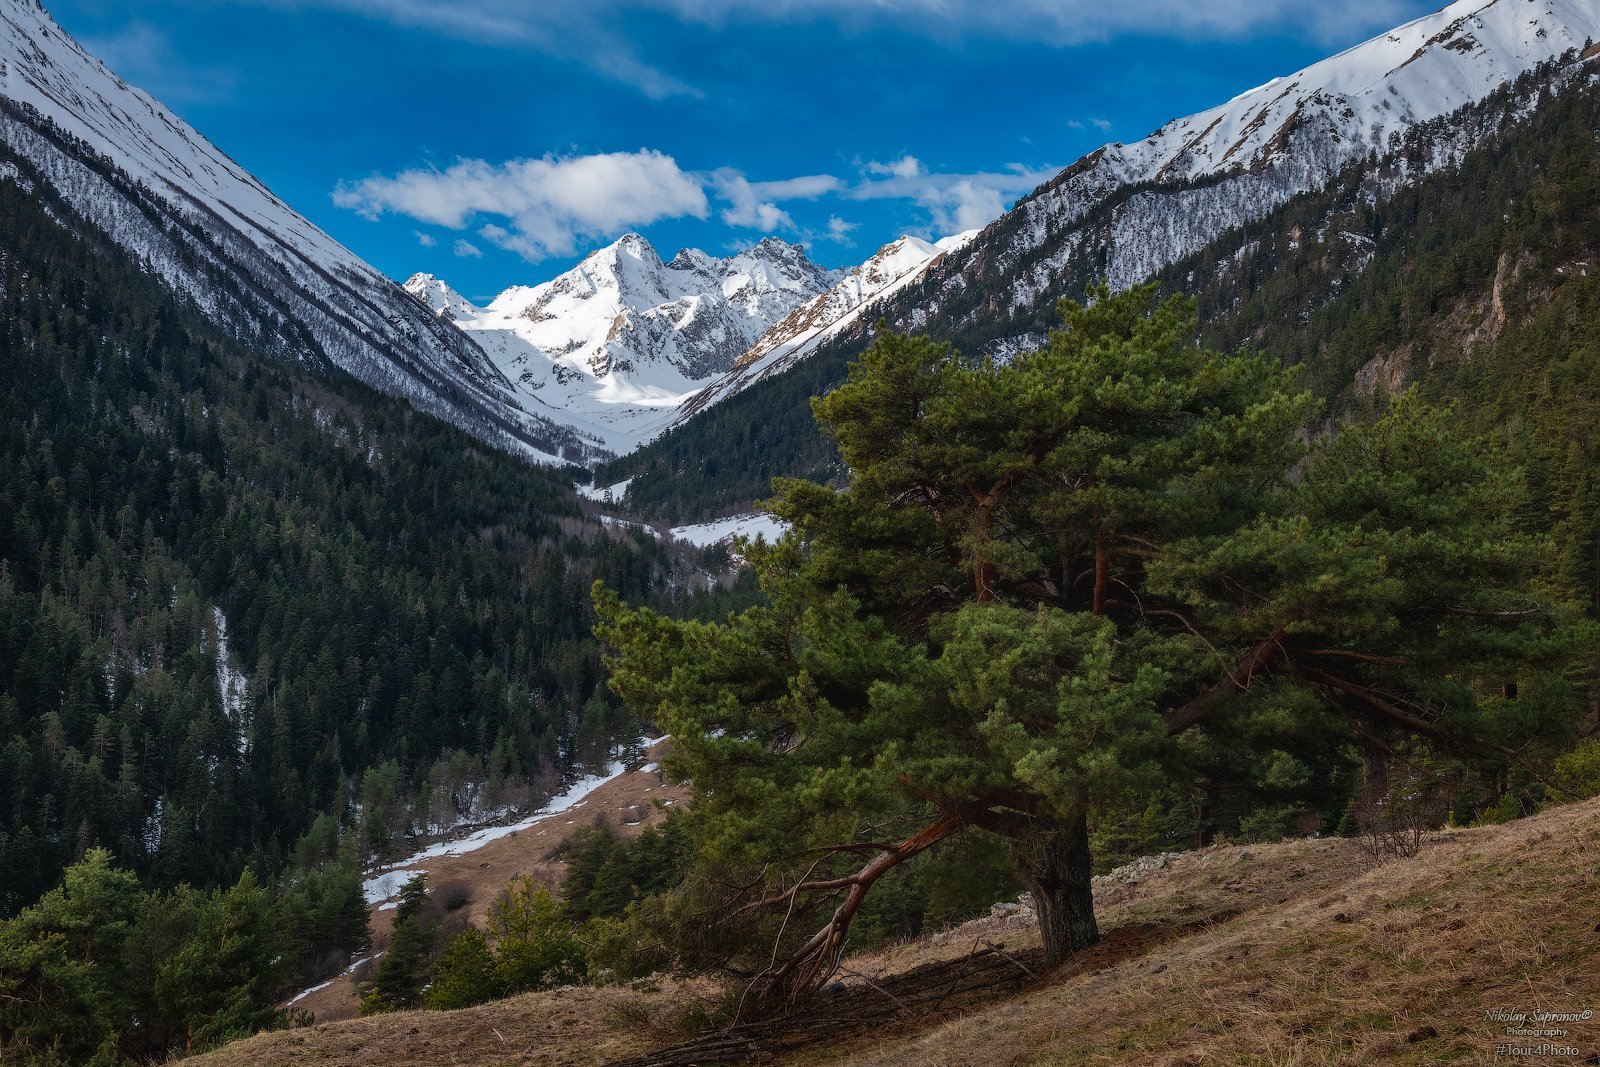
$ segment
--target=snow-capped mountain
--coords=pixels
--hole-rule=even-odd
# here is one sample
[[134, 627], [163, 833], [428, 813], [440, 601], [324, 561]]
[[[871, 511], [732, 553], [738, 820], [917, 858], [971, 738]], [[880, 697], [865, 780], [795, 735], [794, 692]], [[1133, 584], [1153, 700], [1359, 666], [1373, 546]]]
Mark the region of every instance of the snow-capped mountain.
[[473, 306], [439, 278], [418, 274], [404, 288], [436, 314], [470, 333], [512, 382], [574, 426], [614, 450], [627, 452], [670, 422], [684, 402], [730, 368], [770, 327], [833, 286], [837, 276], [811, 263], [802, 248], [771, 237], [727, 259], [687, 248], [666, 264], [645, 238], [632, 233], [591, 254], [575, 268], [540, 286], [508, 288], [484, 308]]
[[[1432, 166], [1445, 166], [1495, 131], [1491, 128], [1452, 128], [1442, 120], [1546, 62], [1582, 52], [1600, 33], [1600, 4], [1592, 0], [1458, 0], [1445, 8], [1196, 115], [1174, 120], [1137, 143], [1106, 145], [1063, 171], [904, 291], [886, 311], [896, 326], [953, 330], [981, 321], [1047, 316], [1049, 305], [1092, 279], [1120, 288], [1135, 284], [1202, 247], [1220, 233], [1261, 218], [1300, 193], [1321, 187], [1343, 169], [1371, 160], [1376, 172], [1402, 139], [1435, 126]], [[1399, 171], [1386, 176], [1390, 189], [1418, 175]]]
[[494, 443], [543, 460], [586, 462], [634, 449], [664, 429], [777, 373], [832, 341], [858, 342], [881, 315], [899, 327], [955, 336], [982, 323], [984, 342], [1003, 349], [1039, 329], [1054, 301], [1093, 280], [1132, 285], [1351, 167], [1368, 163], [1390, 189], [1417, 176], [1392, 156], [1401, 140], [1426, 133], [1436, 167], [1494, 134], [1492, 121], [1473, 127], [1441, 121], [1542, 63], [1581, 51], [1600, 33], [1598, 0], [1465, 0], [1201, 113], [1171, 122], [1138, 143], [1107, 145], [1064, 171], [984, 230], [933, 244], [903, 237], [848, 273], [824, 271], [795, 246], [771, 239], [729, 258], [686, 249], [666, 264], [641, 236], [630, 234], [542, 286], [512, 288], [480, 308], [435, 277], [415, 276], [403, 290], [315, 227], [155, 100], [124, 83], [62, 32], [33, 0], [0, 0], [0, 170], [18, 180], [47, 182], [85, 223], [103, 230], [197, 308], [252, 345], [288, 358], [330, 363]]
[[47, 182], [84, 222], [101, 230], [208, 317], [241, 339], [284, 358], [333, 365], [505, 448], [548, 460], [590, 458], [595, 446], [549, 419], [462, 333], [418, 306], [398, 286], [307, 221], [160, 103], [122, 81], [60, 29], [34, 0], [0, 0], [0, 156], [22, 180]]
[[674, 419], [674, 424], [766, 377], [781, 372], [869, 316], [876, 303], [908, 285], [946, 253], [962, 247], [978, 233], [973, 230], [932, 243], [907, 235], [883, 247], [870, 259], [846, 273], [837, 284], [775, 323], [738, 359], [732, 369], [685, 402]]
[[633, 233], [592, 254], [572, 270], [540, 286], [508, 288], [485, 308], [475, 307], [440, 278], [418, 273], [404, 288], [436, 314], [469, 332], [510, 379], [562, 414], [571, 427], [618, 452], [626, 452], [717, 401], [786, 368], [871, 313], [872, 308], [978, 233], [971, 231], [933, 243], [909, 235], [890, 243], [861, 265], [846, 271], [828, 272], [812, 264], [800, 247], [772, 238], [723, 260], [689, 248], [664, 264], [646, 239]]
[[1059, 174], [985, 229], [931, 246], [910, 237], [886, 247], [834, 289], [777, 324], [728, 373], [685, 403], [676, 424], [791, 366], [830, 342], [860, 344], [880, 316], [899, 329], [957, 336], [980, 326], [988, 348], [1003, 352], [1037, 341], [1056, 300], [1098, 280], [1119, 288], [1139, 283], [1203, 247], [1219, 235], [1263, 217], [1298, 194], [1320, 188], [1347, 168], [1370, 160], [1388, 191], [1421, 175], [1391, 161], [1402, 140], [1434, 125], [1431, 166], [1443, 166], [1494, 133], [1495, 124], [1449, 126], [1443, 120], [1540, 65], [1582, 50], [1600, 35], [1600, 4], [1593, 0], [1462, 0], [1199, 114], [1174, 120], [1137, 143], [1106, 145]]

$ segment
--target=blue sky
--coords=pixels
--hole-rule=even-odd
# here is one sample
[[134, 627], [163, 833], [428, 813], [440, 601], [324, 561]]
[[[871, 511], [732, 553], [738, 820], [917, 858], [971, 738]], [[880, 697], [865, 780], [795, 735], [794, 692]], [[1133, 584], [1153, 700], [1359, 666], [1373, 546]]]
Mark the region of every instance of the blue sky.
[[45, 0], [54, 18], [128, 80], [151, 91], [313, 221], [397, 280], [419, 270], [439, 274], [473, 299], [547, 279], [628, 229], [643, 231], [666, 257], [687, 244], [721, 255], [771, 234], [804, 243], [824, 266], [852, 265], [903, 232], [936, 237], [987, 221], [1056, 170], [1110, 140], [1136, 140], [1171, 118], [1203, 109], [1439, 6], [1427, 0], [570, 0]]

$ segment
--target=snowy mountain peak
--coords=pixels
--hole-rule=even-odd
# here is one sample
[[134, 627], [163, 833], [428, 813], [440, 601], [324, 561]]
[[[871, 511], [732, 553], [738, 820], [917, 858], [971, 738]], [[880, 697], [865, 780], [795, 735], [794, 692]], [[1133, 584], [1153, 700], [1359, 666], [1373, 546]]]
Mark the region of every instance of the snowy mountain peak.
[[[1321, 187], [1346, 168], [1392, 157], [1408, 137], [1421, 130], [1433, 143], [1431, 167], [1446, 165], [1474, 140], [1492, 132], [1442, 127], [1436, 137], [1425, 126], [1481, 101], [1535, 68], [1581, 50], [1600, 34], [1600, 4], [1593, 0], [1458, 0], [1448, 6], [1296, 72], [1269, 81], [1208, 110], [1169, 122], [1141, 141], [1109, 144], [1082, 158], [1022, 201], [942, 270], [937, 293], [916, 308], [895, 308], [891, 319], [917, 325], [939, 319], [946, 294], [975, 283], [1003, 287], [1007, 295], [997, 311], [1032, 317], [1070, 287], [1092, 277], [1120, 288], [1138, 283], [1202, 247], [1220, 233], [1263, 217], [1296, 195]], [[1384, 180], [1408, 181], [1418, 173], [1413, 167]], [[998, 308], [991, 300], [982, 313], [992, 317]]]
[[468, 301], [447, 283], [431, 274], [419, 273], [414, 275], [404, 283], [403, 289], [424, 304], [437, 315], [443, 317], [447, 315], [452, 319], [467, 318], [481, 313], [479, 309]]
[[629, 232], [620, 237], [611, 244], [590, 253], [584, 259], [585, 264], [592, 261], [597, 264], [617, 264], [629, 259], [648, 265], [662, 265], [659, 255], [647, 239], [635, 232]]
[[1140, 142], [1108, 144], [1061, 174], [1041, 191], [1066, 190], [1077, 200], [1111, 187], [1146, 182], [1167, 183], [1266, 170], [1285, 163], [1302, 169], [1309, 179], [1327, 176], [1353, 160], [1388, 151], [1407, 130], [1478, 100], [1540, 63], [1582, 47], [1600, 32], [1600, 5], [1591, 0], [1460, 0], [1301, 70], [1245, 92], [1219, 106], [1166, 124]]
[[667, 265], [673, 270], [689, 272], [709, 273], [715, 271], [718, 261], [700, 249], [692, 248], [682, 248]]
[[731, 366], [774, 323], [833, 284], [837, 276], [812, 263], [802, 247], [772, 237], [720, 260], [698, 249], [682, 249], [666, 264], [646, 238], [632, 232], [593, 252], [572, 269], [541, 285], [508, 288], [485, 308], [474, 308], [440, 280], [419, 274], [406, 287], [438, 314], [445, 310], [482, 345], [508, 377], [541, 402], [570, 412], [574, 425], [620, 449], [633, 448], [675, 412], [677, 405]]
[[973, 230], [932, 243], [909, 234], [887, 244], [864, 263], [838, 276], [832, 286], [776, 322], [747, 349], [731, 370], [688, 400], [674, 420], [674, 424], [772, 374], [779, 373], [843, 332], [860, 326], [877, 302], [910, 284], [947, 252], [959, 249], [978, 234]]

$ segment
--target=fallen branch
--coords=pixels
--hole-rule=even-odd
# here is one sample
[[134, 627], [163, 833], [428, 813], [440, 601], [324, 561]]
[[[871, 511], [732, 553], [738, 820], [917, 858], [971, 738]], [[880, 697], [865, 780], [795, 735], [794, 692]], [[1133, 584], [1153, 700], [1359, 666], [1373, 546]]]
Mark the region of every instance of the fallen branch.
[[1031, 979], [1037, 980], [1037, 975], [1017, 958], [1006, 952], [999, 946], [989, 942], [984, 942], [987, 948], [1013, 964], [1020, 969]]

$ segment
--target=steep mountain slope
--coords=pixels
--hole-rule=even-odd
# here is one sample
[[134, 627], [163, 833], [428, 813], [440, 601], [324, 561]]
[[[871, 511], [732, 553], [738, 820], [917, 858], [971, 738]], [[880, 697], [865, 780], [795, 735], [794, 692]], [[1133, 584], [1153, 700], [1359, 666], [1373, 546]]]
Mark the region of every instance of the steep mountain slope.
[[[1350, 164], [1389, 157], [1408, 134], [1485, 98], [1523, 73], [1600, 38], [1600, 5], [1584, 0], [1459, 0], [1447, 7], [1205, 112], [1171, 122], [1138, 143], [1108, 145], [1066, 169], [903, 295], [890, 312], [890, 321], [956, 330], [980, 320], [1027, 328], [1060, 297], [1097, 278], [1122, 289], [1208, 244], [1218, 234], [1264, 216], [1296, 195], [1320, 188]], [[1441, 126], [1430, 153], [1387, 177], [1391, 185], [1404, 184], [1425, 171], [1448, 165], [1481, 137], [1482, 131]]]
[[561, 413], [557, 416], [615, 451], [628, 451], [649, 438], [710, 380], [729, 370], [765, 331], [835, 283], [833, 274], [814, 265], [799, 246], [771, 238], [723, 260], [689, 248], [665, 264], [646, 239], [631, 232], [560, 276], [539, 286], [509, 288], [484, 309], [471, 305], [444, 282], [429, 275], [415, 275], [404, 288], [438, 315], [471, 333], [504, 375], [537, 402]]
[[309, 854], [295, 846], [313, 825], [379, 856], [411, 834], [534, 804], [555, 791], [574, 762], [603, 761], [611, 739], [638, 734], [606, 698], [586, 604], [596, 577], [649, 600], [665, 585], [687, 590], [695, 574], [677, 573], [654, 538], [589, 520], [562, 476], [500, 451], [342, 374], [262, 355], [232, 340], [75, 211], [25, 159], [0, 153], [0, 783], [0, 918], [32, 903], [93, 845], [154, 884], [228, 885], [247, 865], [268, 880]]
[[704, 409], [758, 381], [782, 372], [867, 317], [878, 303], [915, 280], [943, 256], [967, 243], [978, 231], [971, 231], [930, 243], [909, 235], [890, 243], [858, 267], [849, 270], [835, 286], [773, 324], [737, 361], [731, 370], [684, 403], [670, 425], [676, 425]]
[[[1084, 159], [883, 301], [871, 313], [894, 326], [1001, 353], [1043, 337], [1060, 296], [1078, 296], [1096, 279], [1127, 286], [1181, 262], [1189, 265], [1167, 282], [1176, 291], [1202, 290], [1223, 259], [1210, 253], [1236, 233], [1270, 231], [1277, 214], [1300, 197], [1347, 184], [1366, 205], [1379, 205], [1435, 173], [1453, 171], [1474, 151], [1489, 150], [1587, 65], [1582, 56], [1590, 38], [1600, 37], [1600, 5], [1552, 0], [1495, 0], [1491, 3], [1460, 3], [1196, 117], [1175, 121], [1136, 146], [1109, 146]], [[743, 507], [766, 493], [773, 474], [825, 474], [835, 461], [833, 449], [812, 430], [806, 399], [842, 381], [848, 360], [868, 341], [870, 321], [860, 318], [785, 372], [761, 379], [600, 472], [602, 483], [630, 479], [630, 501], [677, 521]], [[1271, 266], [1260, 263], [1201, 311], [1206, 320], [1251, 302], [1271, 277]], [[1379, 209], [1371, 230], [1351, 237], [1350, 270], [1359, 275], [1373, 239], [1393, 220]], [[1253, 343], [1306, 321], [1257, 316]], [[1298, 357], [1315, 360], [1315, 339]]]
[[83, 217], [232, 336], [282, 358], [330, 364], [506, 449], [552, 460], [588, 458], [593, 446], [542, 416], [537, 404], [516, 393], [491, 361], [458, 331], [426, 314], [393, 283], [304, 219], [159, 102], [122, 81], [57, 27], [35, 0], [0, 0], [0, 140]]

